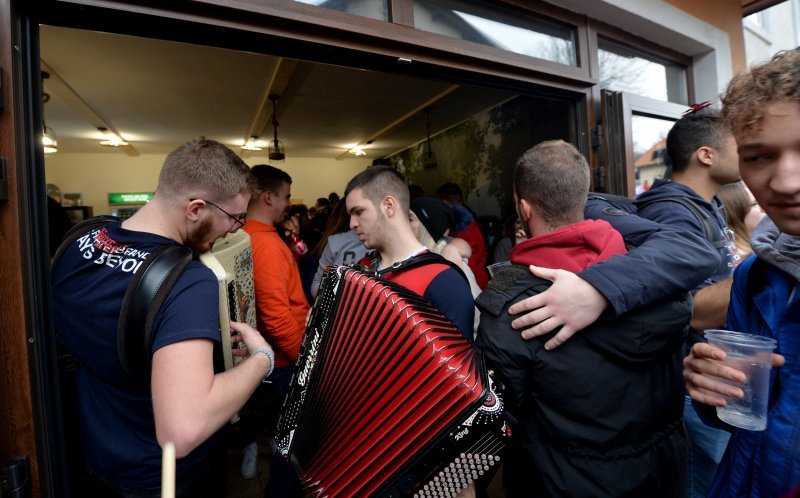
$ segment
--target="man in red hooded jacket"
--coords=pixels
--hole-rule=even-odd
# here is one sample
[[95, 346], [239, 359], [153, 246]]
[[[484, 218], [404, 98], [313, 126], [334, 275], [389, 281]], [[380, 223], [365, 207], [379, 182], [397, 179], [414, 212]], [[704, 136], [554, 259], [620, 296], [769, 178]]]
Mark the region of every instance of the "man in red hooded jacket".
[[616, 317], [602, 316], [573, 340], [549, 351], [544, 346], [555, 332], [526, 341], [512, 327], [508, 308], [516, 302], [545, 291], [552, 283], [531, 275], [527, 265], [578, 272], [626, 251], [621, 235], [603, 220], [585, 220], [583, 213], [589, 186], [589, 169], [584, 157], [571, 145], [561, 141], [544, 142], [526, 152], [518, 162], [514, 174], [514, 191], [519, 215], [530, 238], [516, 245], [510, 253], [511, 266], [498, 272], [475, 302], [482, 312], [477, 343], [506, 389], [506, 408], [514, 437], [503, 471], [509, 496], [681, 496], [685, 489], [688, 447], [683, 422], [683, 397], [681, 373], [682, 347], [691, 315], [691, 302], [687, 294]]

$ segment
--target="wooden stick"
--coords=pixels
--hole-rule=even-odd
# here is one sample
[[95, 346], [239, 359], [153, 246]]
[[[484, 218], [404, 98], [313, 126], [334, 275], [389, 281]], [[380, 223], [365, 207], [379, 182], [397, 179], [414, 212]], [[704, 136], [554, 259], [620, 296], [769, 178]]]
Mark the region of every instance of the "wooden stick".
[[176, 465], [175, 448], [173, 442], [166, 442], [163, 447], [162, 460], [162, 492], [161, 494], [162, 498], [175, 498], [175, 486], [176, 474], [175, 476]]

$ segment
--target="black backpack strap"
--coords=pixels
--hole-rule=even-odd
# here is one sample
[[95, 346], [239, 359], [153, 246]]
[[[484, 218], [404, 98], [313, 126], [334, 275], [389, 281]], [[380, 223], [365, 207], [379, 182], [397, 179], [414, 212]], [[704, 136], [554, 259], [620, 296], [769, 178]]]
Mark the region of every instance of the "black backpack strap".
[[193, 254], [191, 250], [184, 246], [167, 245], [152, 253], [135, 274], [126, 292], [120, 314], [117, 337], [117, 348], [119, 359], [126, 373], [134, 379], [144, 384], [150, 384], [151, 362], [151, 351], [153, 343], [152, 329], [153, 323], [165, 299], [188, 263], [192, 260]]
[[427, 251], [395, 264], [389, 267], [376, 272], [378, 276], [382, 276], [388, 273], [393, 273], [409, 269], [420, 266], [437, 263], [447, 265], [454, 269], [469, 283], [468, 279], [460, 266], [436, 253]]
[[108, 216], [98, 216], [83, 221], [75, 225], [66, 232], [51, 261], [51, 271], [55, 266], [63, 254], [70, 245], [83, 236], [91, 232], [93, 229], [115, 221], [120, 221], [119, 218]]
[[724, 235], [719, 236], [719, 229], [705, 212], [696, 204], [694, 200], [688, 197], [676, 196], [663, 196], [661, 197], [655, 197], [636, 202], [637, 208], [642, 208], [654, 203], [664, 201], [669, 201], [679, 203], [691, 211], [703, 227], [706, 239], [717, 249], [724, 247], [727, 245]]

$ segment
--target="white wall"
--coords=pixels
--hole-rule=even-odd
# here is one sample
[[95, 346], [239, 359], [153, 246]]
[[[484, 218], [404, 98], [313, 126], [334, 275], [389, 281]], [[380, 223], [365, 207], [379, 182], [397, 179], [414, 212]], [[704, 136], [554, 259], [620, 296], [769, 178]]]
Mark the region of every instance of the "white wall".
[[792, 0], [783, 2], [756, 14], [746, 17], [743, 23], [747, 62], [748, 66], [769, 60], [777, 51], [795, 48], [800, 42], [800, 0]]
[[[142, 155], [138, 157], [130, 157], [122, 153], [76, 154], [56, 153], [45, 157], [46, 182], [56, 184], [63, 193], [83, 193], [83, 205], [93, 207], [94, 214], [110, 214], [106, 195], [111, 192], [151, 192], [155, 189], [164, 155]], [[311, 207], [318, 197], [325, 197], [334, 190], [341, 196], [348, 181], [356, 174], [368, 166], [372, 161], [364, 159], [347, 159], [340, 161], [316, 158], [287, 158], [286, 162], [275, 165], [288, 173], [293, 179], [292, 194], [293, 200], [301, 200]], [[257, 157], [245, 160], [250, 166], [266, 162], [266, 158]]]

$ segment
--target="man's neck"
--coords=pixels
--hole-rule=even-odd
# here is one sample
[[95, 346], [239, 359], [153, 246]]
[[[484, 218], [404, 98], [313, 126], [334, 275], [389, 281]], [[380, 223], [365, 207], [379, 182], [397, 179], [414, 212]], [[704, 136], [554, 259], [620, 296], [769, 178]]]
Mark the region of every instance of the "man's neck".
[[141, 208], [132, 216], [122, 222], [122, 227], [127, 230], [145, 232], [163, 236], [174, 240], [181, 244], [185, 243], [186, 237], [186, 233], [179, 222], [179, 213], [176, 213], [174, 209], [170, 209], [170, 205], [158, 199], [153, 199], [152, 201]]
[[672, 181], [686, 186], [690, 188], [706, 201], [711, 202], [712, 198], [717, 194], [721, 186], [706, 176], [679, 174], [673, 174], [673, 178]]
[[403, 261], [411, 256], [417, 251], [424, 249], [424, 246], [418, 242], [409, 229], [409, 233], [398, 237], [385, 246], [379, 249], [380, 259], [382, 268], [386, 268], [396, 263]]
[[275, 227], [279, 223], [275, 223], [273, 217], [270, 213], [263, 211], [248, 211], [248, 216], [246, 217], [250, 220], [254, 220], [269, 226]]

